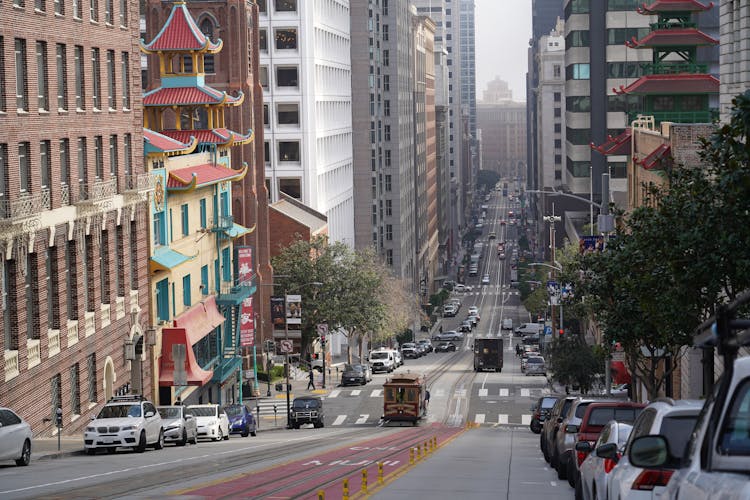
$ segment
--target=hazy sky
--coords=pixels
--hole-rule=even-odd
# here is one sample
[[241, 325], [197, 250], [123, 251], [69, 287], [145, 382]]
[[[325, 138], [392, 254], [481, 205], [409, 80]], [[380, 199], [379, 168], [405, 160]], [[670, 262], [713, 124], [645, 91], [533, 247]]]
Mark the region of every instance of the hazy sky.
[[476, 10], [475, 18], [476, 22], [475, 38], [476, 50], [476, 87], [477, 102], [482, 99], [487, 83], [497, 76], [508, 82], [513, 94], [513, 99], [517, 101], [525, 101], [525, 76], [528, 68], [527, 59], [528, 42], [531, 37], [532, 27], [531, 0], [475, 0]]

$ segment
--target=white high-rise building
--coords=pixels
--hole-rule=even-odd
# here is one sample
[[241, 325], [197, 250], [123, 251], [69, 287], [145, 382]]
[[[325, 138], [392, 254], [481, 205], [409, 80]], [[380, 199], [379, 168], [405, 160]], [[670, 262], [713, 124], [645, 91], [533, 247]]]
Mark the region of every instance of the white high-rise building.
[[340, 241], [354, 247], [354, 219], [350, 31], [350, 0], [276, 0], [260, 3], [260, 76], [264, 90], [264, 117], [265, 177], [272, 202], [278, 201], [280, 190], [328, 217], [328, 233], [332, 241]]

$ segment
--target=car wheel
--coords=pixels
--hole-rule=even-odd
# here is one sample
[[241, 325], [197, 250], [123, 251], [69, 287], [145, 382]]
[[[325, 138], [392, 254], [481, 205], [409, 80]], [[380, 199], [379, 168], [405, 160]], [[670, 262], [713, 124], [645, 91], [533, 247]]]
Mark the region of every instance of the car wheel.
[[156, 443], [154, 444], [154, 448], [155, 450], [159, 450], [163, 449], [164, 445], [164, 434], [163, 429], [160, 429], [158, 439]]
[[563, 480], [563, 479], [567, 479], [568, 465], [567, 463], [563, 463], [558, 458], [557, 473], [558, 479]]
[[246, 426], [241, 433], [242, 438], [243, 437], [247, 437], [248, 436], [250, 432], [249, 431], [249, 427]]
[[88, 455], [95, 455], [96, 451], [96, 449], [94, 448], [89, 448], [85, 450]]
[[197, 429], [191, 441], [193, 443], [191, 444], [197, 445], [198, 443], [198, 442]]
[[214, 438], [214, 441], [219, 441], [223, 439], [223, 432], [220, 426], [218, 429], [218, 433], [216, 438]]
[[183, 428], [182, 436], [180, 441], [177, 442], [178, 446], [184, 446], [187, 444], [188, 440], [187, 431], [184, 429]]
[[536, 434], [540, 434], [541, 432], [541, 427], [540, 423], [536, 420], [532, 419], [530, 426], [530, 430], [534, 433]]
[[135, 447], [135, 451], [139, 453], [143, 453], [145, 451], [147, 444], [146, 436], [145, 431], [142, 431], [139, 438], [139, 442], [137, 446]]
[[546, 462], [549, 463], [551, 459], [551, 458], [547, 450], [546, 441], [544, 438], [544, 435], [540, 435], [540, 445], [543, 456]]
[[25, 440], [22, 448], [20, 457], [15, 460], [17, 466], [28, 466], [30, 462], [31, 448], [31, 444], [29, 440]]
[[582, 480], [580, 477], [576, 479], [575, 484], [575, 500], [584, 500], [583, 492], [582, 487]]
[[556, 452], [553, 451], [550, 456], [550, 465], [553, 469], [557, 469], [558, 460], [558, 456]]
[[576, 475], [576, 471], [573, 462], [572, 458], [568, 463], [567, 468], [567, 479], [570, 486], [574, 488], [575, 487]]

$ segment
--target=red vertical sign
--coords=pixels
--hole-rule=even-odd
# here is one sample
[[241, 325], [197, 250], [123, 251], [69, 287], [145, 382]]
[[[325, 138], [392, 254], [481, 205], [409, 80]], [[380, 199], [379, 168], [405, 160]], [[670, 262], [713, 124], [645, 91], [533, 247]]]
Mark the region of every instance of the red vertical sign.
[[[240, 345], [244, 347], [254, 346], [254, 331], [255, 321], [253, 310], [253, 297], [252, 296], [243, 300], [240, 313]], [[252, 247], [237, 247], [237, 258], [238, 280], [238, 285], [251, 286], [254, 272], [253, 271], [253, 258]]]

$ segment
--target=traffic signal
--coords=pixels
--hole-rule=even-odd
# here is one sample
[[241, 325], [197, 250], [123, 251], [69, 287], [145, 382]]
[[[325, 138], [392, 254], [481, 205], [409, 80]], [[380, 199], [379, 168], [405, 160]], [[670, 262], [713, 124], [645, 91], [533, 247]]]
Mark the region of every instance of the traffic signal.
[[559, 336], [562, 336], [560, 337], [564, 336], [564, 329], [560, 328], [562, 329], [559, 329]]

